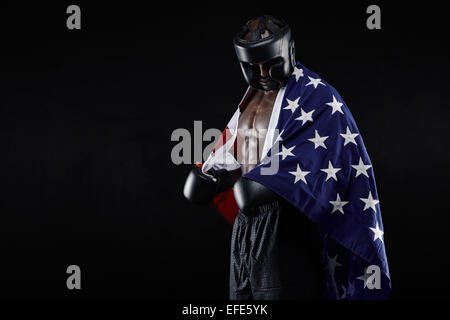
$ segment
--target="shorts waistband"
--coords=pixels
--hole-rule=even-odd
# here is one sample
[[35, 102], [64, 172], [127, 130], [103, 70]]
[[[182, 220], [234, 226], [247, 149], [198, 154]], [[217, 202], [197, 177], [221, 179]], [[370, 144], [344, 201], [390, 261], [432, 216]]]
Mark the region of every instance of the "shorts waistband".
[[242, 219], [246, 220], [263, 216], [270, 212], [271, 212], [280, 208], [280, 202], [278, 201], [273, 201], [275, 202], [271, 202], [261, 205], [260, 205], [253, 209], [254, 210], [254, 214], [252, 216], [248, 216], [242, 212], [240, 211], [239, 210], [239, 215]]

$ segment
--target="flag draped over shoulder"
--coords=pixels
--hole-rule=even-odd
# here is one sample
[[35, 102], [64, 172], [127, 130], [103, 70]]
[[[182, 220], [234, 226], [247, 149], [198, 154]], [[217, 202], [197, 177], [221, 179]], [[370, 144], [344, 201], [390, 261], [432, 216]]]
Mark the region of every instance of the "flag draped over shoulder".
[[[339, 93], [330, 85], [316, 74], [298, 63], [286, 86], [279, 91], [272, 113], [268, 131], [263, 151], [264, 157], [254, 169], [243, 176], [261, 183], [287, 200], [318, 225], [322, 236], [324, 269], [329, 299], [384, 299], [388, 297], [391, 289], [390, 277], [383, 236], [384, 232], [373, 168], [363, 141], [352, 115]], [[236, 143], [237, 127], [241, 109], [245, 104], [249, 89], [212, 152], [210, 156], [203, 166], [204, 172], [211, 168], [233, 170], [240, 166], [230, 151]], [[214, 198], [214, 205], [232, 223], [238, 211], [231, 188]], [[275, 172], [268, 173], [272, 167], [278, 168]]]

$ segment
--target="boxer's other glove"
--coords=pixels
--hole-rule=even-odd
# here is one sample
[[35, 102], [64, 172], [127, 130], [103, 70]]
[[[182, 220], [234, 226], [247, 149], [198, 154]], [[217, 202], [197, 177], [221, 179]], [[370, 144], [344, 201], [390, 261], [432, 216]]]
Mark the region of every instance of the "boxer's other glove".
[[189, 173], [184, 186], [183, 193], [186, 198], [190, 201], [197, 204], [205, 204], [209, 203], [213, 200], [214, 196], [232, 187], [232, 177], [228, 170], [222, 169], [218, 170], [212, 169], [208, 171], [217, 181], [202, 172], [201, 165], [196, 165]]
[[242, 213], [247, 216], [256, 216], [258, 213], [257, 209], [262, 205], [277, 201], [280, 202], [284, 202], [283, 198], [265, 186], [253, 180], [241, 177], [234, 183], [233, 189], [234, 197], [239, 208]]

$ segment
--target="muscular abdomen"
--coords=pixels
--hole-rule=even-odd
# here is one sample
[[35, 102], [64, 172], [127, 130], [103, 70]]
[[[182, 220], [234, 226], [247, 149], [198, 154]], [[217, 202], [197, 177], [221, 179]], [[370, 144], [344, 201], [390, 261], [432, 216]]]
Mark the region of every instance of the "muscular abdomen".
[[242, 174], [244, 174], [251, 170], [260, 162], [268, 127], [274, 103], [276, 98], [277, 92], [265, 93], [261, 91], [257, 91], [251, 98], [241, 115], [239, 119], [237, 139], [237, 155], [235, 155], [237, 160], [241, 165]]

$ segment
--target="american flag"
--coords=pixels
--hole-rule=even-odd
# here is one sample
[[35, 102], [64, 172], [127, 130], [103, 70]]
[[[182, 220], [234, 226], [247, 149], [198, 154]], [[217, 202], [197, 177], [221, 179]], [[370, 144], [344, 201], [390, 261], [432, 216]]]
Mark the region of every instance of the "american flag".
[[[318, 225], [321, 234], [323, 249], [323, 264], [329, 299], [341, 300], [370, 299], [387, 299], [391, 290], [391, 283], [384, 241], [384, 230], [374, 174], [374, 169], [352, 114], [337, 90], [316, 74], [297, 62], [294, 71], [285, 87], [280, 88], [272, 113], [263, 151], [264, 157], [256, 167], [243, 176], [261, 183], [287, 200]], [[249, 88], [212, 152], [202, 168], [205, 173], [209, 168], [233, 170], [240, 166], [230, 151], [235, 147], [239, 116], [252, 90]], [[231, 188], [215, 197], [214, 206], [232, 223], [238, 211]], [[278, 169], [273, 175], [263, 172], [273, 165], [274, 161], [278, 161]]]

